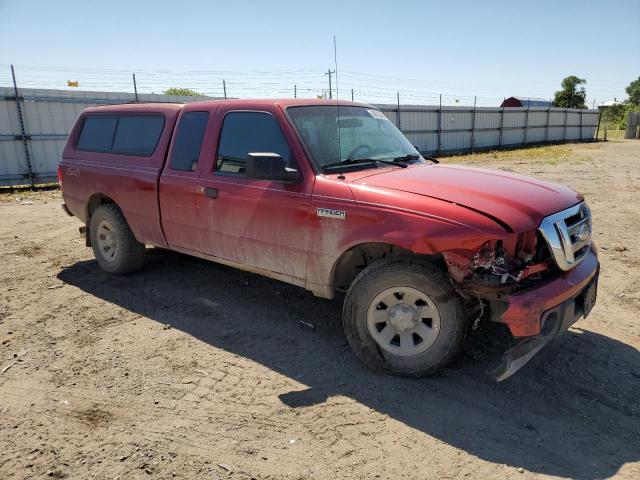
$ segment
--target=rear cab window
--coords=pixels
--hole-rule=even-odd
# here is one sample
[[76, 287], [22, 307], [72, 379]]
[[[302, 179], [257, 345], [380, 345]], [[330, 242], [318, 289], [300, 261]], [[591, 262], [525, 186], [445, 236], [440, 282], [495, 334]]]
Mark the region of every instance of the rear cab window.
[[186, 171], [195, 171], [197, 166], [204, 137], [205, 132], [209, 118], [209, 113], [201, 111], [186, 112], [180, 119], [176, 131], [175, 139], [170, 158], [170, 167], [173, 170]]
[[85, 117], [76, 145], [77, 150], [90, 151], [104, 153], [147, 157], [152, 155], [156, 148], [164, 129], [165, 119], [162, 114], [129, 114], [107, 115], [90, 115]]
[[84, 150], [105, 152], [110, 150], [112, 145], [118, 118], [115, 116], [102, 116], [87, 116], [84, 121], [83, 126], [77, 141], [77, 148]]

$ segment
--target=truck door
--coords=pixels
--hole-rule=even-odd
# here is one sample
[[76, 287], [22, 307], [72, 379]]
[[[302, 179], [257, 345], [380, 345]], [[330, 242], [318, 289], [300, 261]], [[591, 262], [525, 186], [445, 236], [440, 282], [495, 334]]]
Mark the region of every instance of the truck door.
[[167, 161], [163, 172], [160, 178], [159, 195], [159, 201], [163, 230], [168, 246], [193, 250], [197, 250], [197, 237], [195, 231], [197, 229], [196, 200], [197, 183], [199, 171], [198, 167], [201, 149], [210, 114], [205, 111], [183, 111], [179, 118]]
[[298, 278], [305, 279], [308, 241], [308, 219], [310, 210], [312, 182], [309, 175], [300, 177], [300, 181], [292, 183], [249, 179], [245, 174], [245, 165], [248, 154], [252, 152], [272, 152], [280, 155], [288, 161], [288, 167], [300, 169], [291, 146], [292, 134], [279, 122], [285, 122], [282, 113], [274, 107], [273, 111], [234, 111], [221, 107], [217, 115], [220, 131], [214, 165], [201, 173], [197, 198], [198, 233], [200, 250], [204, 253], [249, 266]]

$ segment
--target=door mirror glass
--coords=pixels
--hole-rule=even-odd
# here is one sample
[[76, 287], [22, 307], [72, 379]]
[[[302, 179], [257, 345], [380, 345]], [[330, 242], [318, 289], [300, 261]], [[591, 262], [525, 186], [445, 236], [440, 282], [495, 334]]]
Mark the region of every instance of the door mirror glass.
[[295, 181], [298, 177], [298, 170], [286, 167], [287, 163], [279, 154], [270, 152], [253, 152], [248, 154], [248, 158], [246, 164], [246, 173], [247, 177], [258, 180], [288, 181], [289, 182]]

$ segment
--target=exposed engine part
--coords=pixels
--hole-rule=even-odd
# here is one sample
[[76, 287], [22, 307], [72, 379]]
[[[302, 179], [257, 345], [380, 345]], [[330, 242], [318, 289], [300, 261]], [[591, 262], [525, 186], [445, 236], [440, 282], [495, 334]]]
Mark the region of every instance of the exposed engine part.
[[[514, 285], [528, 278], [547, 270], [549, 266], [548, 261], [539, 261], [534, 264], [535, 254], [521, 249], [510, 256], [500, 241], [488, 241], [476, 253], [465, 250], [452, 250], [443, 254], [450, 275], [460, 288], [478, 294], [508, 290]], [[524, 248], [535, 249], [535, 238], [532, 242], [528, 237], [517, 245]]]

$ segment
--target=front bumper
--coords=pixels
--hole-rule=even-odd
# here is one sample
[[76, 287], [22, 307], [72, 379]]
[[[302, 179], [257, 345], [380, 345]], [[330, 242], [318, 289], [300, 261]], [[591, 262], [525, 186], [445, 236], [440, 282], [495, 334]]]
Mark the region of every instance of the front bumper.
[[547, 318], [554, 312], [558, 316], [563, 318], [562, 322], [565, 329], [575, 322], [583, 315], [582, 300], [583, 292], [599, 274], [599, 262], [593, 245], [584, 260], [575, 268], [540, 286], [521, 293], [512, 294], [508, 297], [506, 309], [497, 320], [507, 325], [514, 337], [527, 337], [539, 335]]
[[538, 352], [547, 344], [565, 331], [580, 318], [588, 315], [595, 303], [599, 273], [599, 265], [595, 251], [591, 250], [579, 267], [546, 285], [523, 294], [512, 296], [512, 302], [502, 317], [503, 321], [506, 314], [509, 327], [513, 335], [526, 337], [504, 354], [500, 362], [491, 372], [497, 381], [501, 381], [511, 376], [521, 368]]

